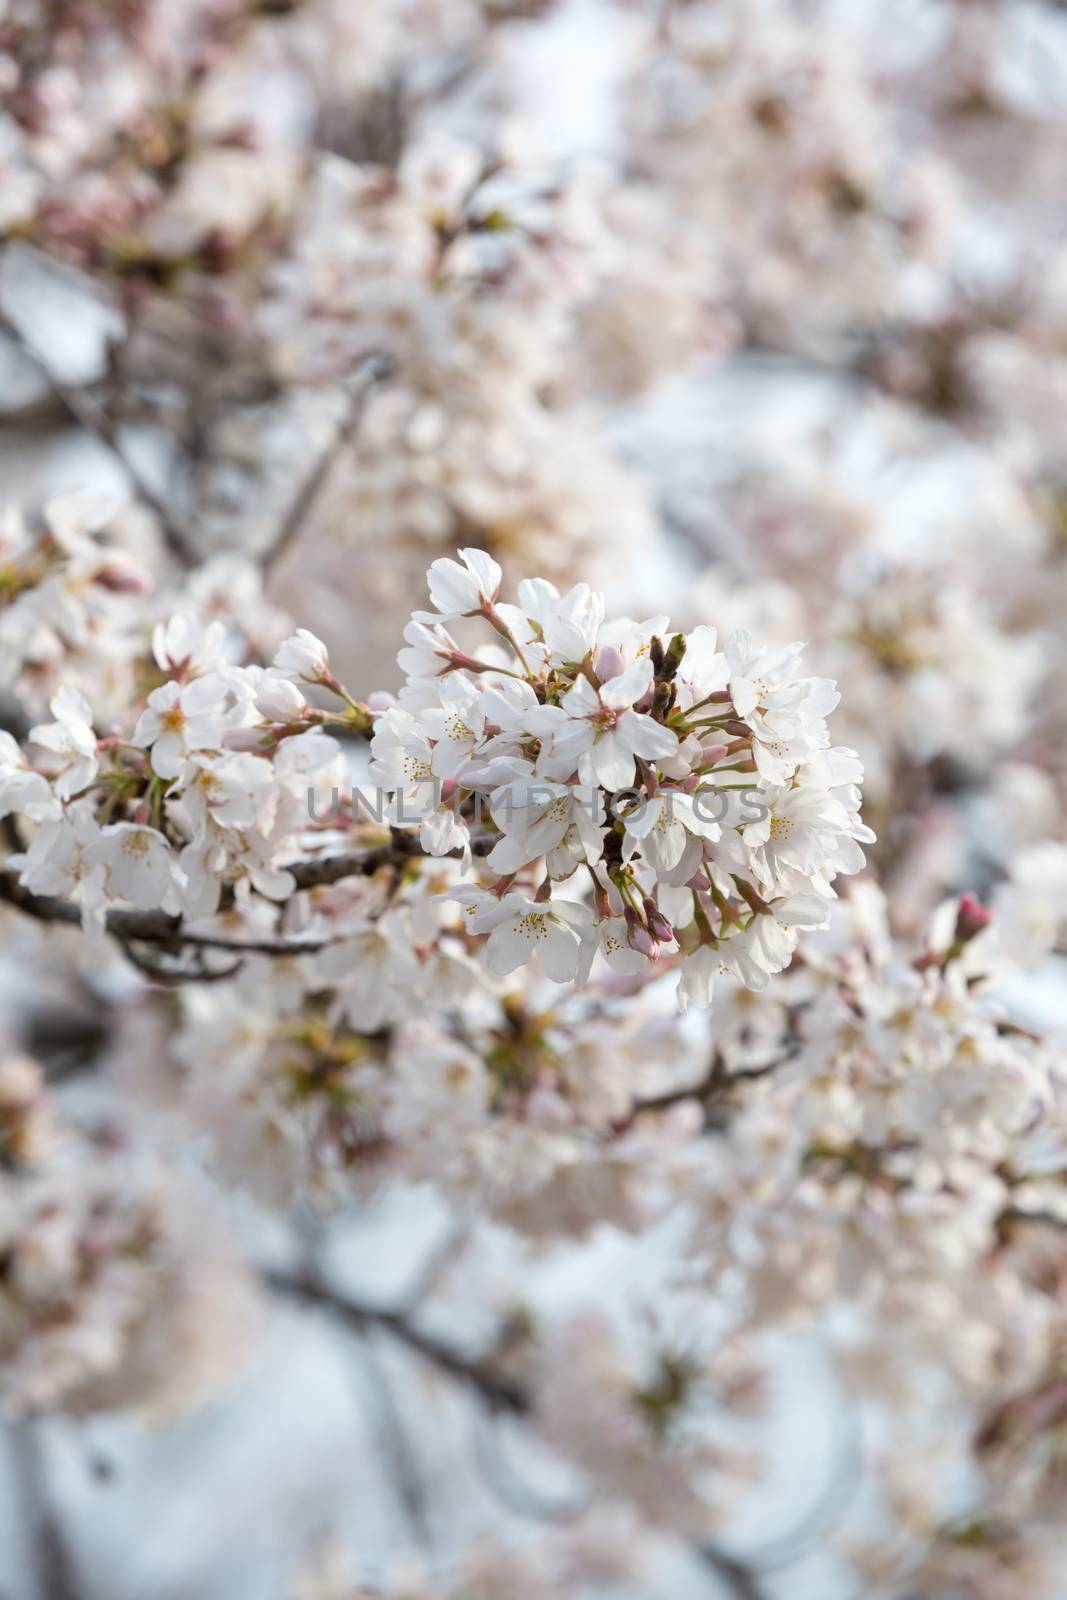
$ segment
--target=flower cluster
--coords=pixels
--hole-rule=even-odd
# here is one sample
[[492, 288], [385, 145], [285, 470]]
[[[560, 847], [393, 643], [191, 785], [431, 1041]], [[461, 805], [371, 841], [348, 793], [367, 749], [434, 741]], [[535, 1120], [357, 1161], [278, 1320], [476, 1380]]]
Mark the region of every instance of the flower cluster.
[[[24, 855], [12, 859], [30, 893], [70, 897], [80, 905], [85, 925], [101, 927], [109, 903], [202, 917], [217, 911], [225, 889], [282, 899], [293, 892], [296, 882], [277, 863], [308, 820], [308, 791], [330, 793], [340, 780], [340, 748], [321, 731], [327, 714], [308, 707], [302, 688], [328, 677], [323, 647], [296, 637], [276, 658], [289, 669], [233, 668], [226, 659], [226, 629], [220, 621], [204, 625], [190, 613], [179, 613], [153, 633], [154, 668], [167, 679], [152, 691], [129, 737], [97, 738], [91, 706], [78, 689], [62, 688], [49, 704], [53, 719], [30, 730], [29, 745], [40, 754], [34, 768], [9, 734], [0, 750], [4, 812], [20, 812], [38, 824]], [[279, 725], [294, 736], [283, 741], [274, 734]]]
[[[433, 855], [471, 847], [470, 809], [493, 824], [486, 864], [498, 874], [492, 886], [457, 890], [470, 932], [486, 935], [489, 971], [507, 975], [536, 953], [545, 974], [559, 983], [587, 974], [597, 949], [619, 974], [637, 974], [662, 958], [679, 969], [681, 1003], [709, 1004], [716, 973], [731, 972], [756, 989], [790, 962], [798, 929], [826, 922], [835, 875], [859, 871], [870, 834], [858, 818], [861, 767], [852, 750], [831, 747], [825, 719], [839, 699], [833, 683], [799, 675], [800, 644], [772, 652], [738, 632], [719, 649], [715, 628], [671, 635], [667, 617], [607, 621], [602, 597], [581, 583], [562, 595], [545, 579], [520, 582], [517, 606], [498, 601], [502, 573], [484, 552], [463, 550], [460, 561], [435, 561], [428, 575], [434, 612], [414, 614], [399, 661], [408, 678], [395, 703], [375, 718], [371, 774], [398, 794], [397, 819], [418, 817], [423, 845]], [[479, 657], [460, 647], [446, 626], [478, 616], [496, 636]], [[577, 895], [557, 889], [580, 872]]]
[[162, 1412], [187, 1403], [230, 1379], [248, 1332], [252, 1291], [226, 1251], [217, 1245], [205, 1250], [194, 1223], [194, 1198], [153, 1154], [131, 1143], [128, 1133], [105, 1121], [94, 1127], [56, 1118], [36, 1063], [11, 1056], [0, 1062], [0, 1271], [5, 1289], [0, 1303], [0, 1404], [11, 1414], [64, 1409], [79, 1412], [133, 1405]]

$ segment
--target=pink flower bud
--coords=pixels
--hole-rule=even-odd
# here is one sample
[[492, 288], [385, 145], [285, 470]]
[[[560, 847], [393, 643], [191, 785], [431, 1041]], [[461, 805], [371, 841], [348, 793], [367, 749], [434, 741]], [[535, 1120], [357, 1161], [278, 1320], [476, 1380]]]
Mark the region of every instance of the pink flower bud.
[[121, 566], [113, 561], [99, 569], [95, 575], [95, 583], [112, 592], [136, 594], [148, 592], [152, 586], [150, 578], [133, 568]]
[[701, 765], [712, 765], [719, 761], [727, 752], [727, 744], [719, 742], [709, 742], [701, 745]]
[[598, 653], [596, 661], [596, 669], [599, 680], [603, 683], [619, 675], [625, 669], [625, 662], [621, 652], [616, 646], [602, 646]]
[[656, 961], [659, 957], [659, 945], [653, 938], [645, 924], [639, 920], [634, 912], [627, 907], [625, 915], [628, 931], [627, 942], [630, 947], [651, 961]]
[[955, 927], [954, 942], [961, 945], [967, 943], [988, 926], [992, 918], [992, 910], [982, 903], [973, 892], [966, 892], [960, 899]]
[[646, 900], [643, 905], [649, 931], [652, 937], [659, 942], [664, 943], [672, 941], [674, 937], [673, 927], [669, 920], [651, 900]]

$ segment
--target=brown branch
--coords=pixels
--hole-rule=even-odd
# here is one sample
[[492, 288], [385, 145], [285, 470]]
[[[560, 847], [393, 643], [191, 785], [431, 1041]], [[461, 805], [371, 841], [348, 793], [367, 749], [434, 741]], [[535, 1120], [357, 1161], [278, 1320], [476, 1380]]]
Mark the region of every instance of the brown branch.
[[374, 389], [391, 374], [393, 367], [391, 359], [383, 354], [371, 354], [361, 362], [357, 380], [351, 388], [347, 412], [329, 444], [322, 452], [299, 488], [274, 537], [259, 560], [264, 572], [269, 571], [298, 538], [336, 462], [355, 437]]
[[752, 1568], [727, 1554], [716, 1546], [704, 1546], [700, 1552], [702, 1560], [728, 1588], [735, 1600], [765, 1600], [765, 1592]]
[[680, 1103], [695, 1100], [709, 1113], [713, 1104], [727, 1096], [733, 1086], [760, 1079], [769, 1075], [795, 1058], [799, 1047], [799, 1041], [790, 1039], [781, 1053], [765, 1063], [729, 1072], [720, 1051], [715, 1052], [710, 1066], [703, 1078], [693, 1084], [675, 1088], [635, 1101], [629, 1118], [650, 1111], [667, 1110]]
[[8, 314], [0, 310], [0, 330], [33, 364], [41, 374], [56, 401], [70, 417], [106, 447], [127, 476], [134, 491], [158, 520], [164, 539], [173, 556], [185, 567], [194, 567], [199, 559], [185, 532], [175, 521], [161, 496], [150, 486], [127, 454], [121, 439], [119, 428], [107, 411], [85, 389], [67, 382], [54, 373], [47, 361]]
[[343, 1297], [314, 1276], [271, 1269], [264, 1274], [267, 1284], [278, 1293], [323, 1310], [360, 1333], [377, 1328], [386, 1332], [429, 1364], [477, 1394], [492, 1410], [524, 1415], [531, 1413], [532, 1403], [528, 1394], [515, 1380], [486, 1361], [468, 1357], [451, 1345], [421, 1330], [401, 1311], [372, 1306]]

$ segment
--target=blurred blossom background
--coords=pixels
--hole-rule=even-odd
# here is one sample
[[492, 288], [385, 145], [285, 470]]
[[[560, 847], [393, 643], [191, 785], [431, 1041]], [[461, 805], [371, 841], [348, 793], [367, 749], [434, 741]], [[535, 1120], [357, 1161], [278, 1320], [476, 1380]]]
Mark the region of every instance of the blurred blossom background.
[[[22, 739], [63, 682], [76, 682], [105, 722], [131, 699], [133, 606], [165, 619], [179, 594], [266, 661], [298, 623], [326, 641], [333, 670], [362, 699], [402, 683], [395, 657], [432, 560], [477, 546], [504, 567], [506, 596], [529, 575], [604, 589], [609, 611], [806, 646], [806, 671], [838, 681], [833, 737], [863, 758], [865, 820], [878, 836], [846, 914], [873, 964], [889, 938], [920, 949], [939, 908], [968, 891], [992, 916], [1009, 1032], [1056, 1047], [1067, 1018], [1061, 938], [1067, 887], [1064, 613], [1067, 602], [1067, 10], [1050, 0], [0, 0], [0, 470], [4, 503], [81, 527], [114, 561], [54, 595], [26, 632], [14, 512], [0, 527], [0, 725]], [[259, 956], [230, 984], [169, 985], [122, 954], [0, 906], [0, 1180], [29, 1150], [56, 1149], [53, 1193], [33, 1215], [32, 1270], [72, 1285], [28, 1340], [2, 1308], [25, 1218], [13, 1183], [0, 1197], [0, 1592], [9, 1600], [550, 1600], [598, 1594], [619, 1600], [1058, 1600], [1064, 1593], [1063, 1247], [1056, 1236], [1015, 1243], [1001, 1210], [995, 1245], [1027, 1252], [1004, 1286], [967, 1256], [966, 1220], [946, 1216], [939, 1264], [897, 1258], [877, 1337], [827, 1290], [825, 1260], [800, 1232], [759, 1281], [759, 1311], [725, 1335], [723, 1306], [759, 1241], [722, 1243], [713, 1280], [682, 1270], [693, 1230], [720, 1249], [724, 1205], [757, 1204], [759, 1158], [787, 1134], [750, 1118], [734, 1199], [704, 1200], [683, 1148], [692, 1099], [602, 1160], [565, 1152], [546, 1101], [506, 1131], [450, 1127], [454, 1074], [415, 1087], [443, 1107], [421, 1165], [392, 1159], [367, 1087], [334, 1183], [315, 1164], [338, 1131], [283, 1101], [287, 964]], [[719, 988], [711, 1013], [677, 1018], [670, 993], [618, 1026], [584, 1015], [563, 1056], [598, 1139], [717, 1060], [754, 1074], [826, 977], [812, 990]], [[1023, 1424], [997, 1408], [1020, 1394], [1041, 1411], [1039, 1450], [1000, 1478], [989, 1460]], [[370, 1075], [393, 1016], [368, 983], [350, 1019]], [[992, 1474], [980, 1519], [953, 1512], [981, 1473]], [[517, 1009], [494, 1049], [534, 1049]], [[475, 1143], [484, 1192], [456, 1174]], [[641, 1184], [670, 1146], [664, 1194]]]

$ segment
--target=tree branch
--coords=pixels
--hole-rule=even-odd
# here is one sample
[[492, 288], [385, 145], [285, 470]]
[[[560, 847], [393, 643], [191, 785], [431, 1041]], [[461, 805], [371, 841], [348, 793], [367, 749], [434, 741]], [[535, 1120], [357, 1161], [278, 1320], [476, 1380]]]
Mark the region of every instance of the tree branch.
[[157, 518], [165, 541], [173, 556], [186, 568], [196, 565], [199, 558], [185, 532], [174, 519], [162, 498], [147, 482], [125, 451], [118, 427], [105, 409], [85, 390], [62, 379], [54, 373], [46, 360], [7, 313], [0, 309], [0, 330], [37, 368], [58, 404], [82, 427], [107, 448], [127, 476], [134, 491]]
[[264, 572], [268, 572], [298, 538], [333, 467], [357, 433], [371, 395], [375, 388], [391, 374], [393, 367], [392, 359], [382, 354], [373, 354], [363, 360], [355, 383], [350, 392], [347, 412], [332, 440], [322, 452], [299, 488], [274, 537], [259, 559]]
[[[314, 953], [336, 940], [228, 939], [219, 935], [191, 930], [183, 917], [160, 911], [115, 909], [106, 912], [106, 931], [124, 945], [133, 942], [154, 944], [176, 949], [182, 946], [242, 954], [289, 956]], [[416, 835], [395, 833], [392, 842], [367, 849], [292, 864], [289, 868], [299, 891], [357, 876], [371, 876], [383, 866], [398, 867], [425, 855]], [[83, 914], [78, 903], [56, 896], [35, 894], [21, 884], [13, 871], [0, 869], [0, 901], [41, 922], [78, 927]], [[474, 855], [484, 855], [493, 847], [492, 837], [474, 839], [470, 845]], [[232, 892], [224, 896], [220, 909], [225, 910], [234, 904]]]
[[450, 1345], [421, 1330], [401, 1311], [371, 1306], [341, 1296], [315, 1276], [278, 1270], [269, 1270], [264, 1274], [266, 1282], [273, 1290], [307, 1305], [318, 1307], [361, 1334], [375, 1328], [383, 1330], [429, 1364], [472, 1391], [492, 1410], [526, 1415], [533, 1409], [529, 1396], [517, 1382], [488, 1362], [468, 1357]]

